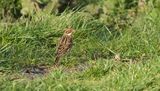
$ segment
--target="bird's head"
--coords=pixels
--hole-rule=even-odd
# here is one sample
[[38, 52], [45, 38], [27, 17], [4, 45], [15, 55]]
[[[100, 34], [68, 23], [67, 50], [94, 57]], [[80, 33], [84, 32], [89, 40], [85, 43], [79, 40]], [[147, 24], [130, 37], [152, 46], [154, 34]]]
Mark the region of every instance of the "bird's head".
[[74, 29], [70, 28], [69, 28], [65, 30], [64, 35], [66, 35], [70, 36], [76, 31]]

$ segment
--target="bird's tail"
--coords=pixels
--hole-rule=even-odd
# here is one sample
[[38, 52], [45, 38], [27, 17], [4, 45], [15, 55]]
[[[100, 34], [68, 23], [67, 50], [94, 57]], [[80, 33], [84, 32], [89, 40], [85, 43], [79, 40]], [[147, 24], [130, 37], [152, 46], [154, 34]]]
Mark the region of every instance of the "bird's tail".
[[54, 64], [58, 65], [59, 63], [60, 58], [61, 57], [57, 56], [56, 55], [55, 62]]

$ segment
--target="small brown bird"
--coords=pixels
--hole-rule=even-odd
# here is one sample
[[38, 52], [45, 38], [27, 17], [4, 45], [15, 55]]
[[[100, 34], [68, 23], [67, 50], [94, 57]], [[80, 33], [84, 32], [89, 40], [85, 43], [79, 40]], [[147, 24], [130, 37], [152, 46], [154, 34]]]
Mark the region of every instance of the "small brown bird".
[[59, 63], [60, 57], [61, 57], [67, 52], [71, 49], [72, 45], [72, 35], [75, 30], [71, 28], [67, 28], [69, 29], [66, 29], [58, 44], [56, 52], [55, 64], [58, 65], [59, 65]]

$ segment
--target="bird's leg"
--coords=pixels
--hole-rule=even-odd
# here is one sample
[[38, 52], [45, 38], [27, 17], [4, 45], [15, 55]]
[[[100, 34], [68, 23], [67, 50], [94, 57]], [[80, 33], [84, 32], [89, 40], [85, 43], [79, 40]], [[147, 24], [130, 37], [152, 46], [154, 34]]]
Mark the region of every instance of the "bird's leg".
[[60, 63], [59, 65], [59, 61], [57, 64], [56, 62], [54, 66], [55, 68], [59, 67]]

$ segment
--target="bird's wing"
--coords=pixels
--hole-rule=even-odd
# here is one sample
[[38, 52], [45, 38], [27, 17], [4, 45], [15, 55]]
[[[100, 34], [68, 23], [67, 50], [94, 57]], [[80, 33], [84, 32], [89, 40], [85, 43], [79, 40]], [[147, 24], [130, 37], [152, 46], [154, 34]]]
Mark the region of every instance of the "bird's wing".
[[56, 54], [58, 56], [60, 56], [67, 52], [71, 47], [72, 43], [72, 38], [67, 36], [63, 36], [60, 41], [57, 49]]

